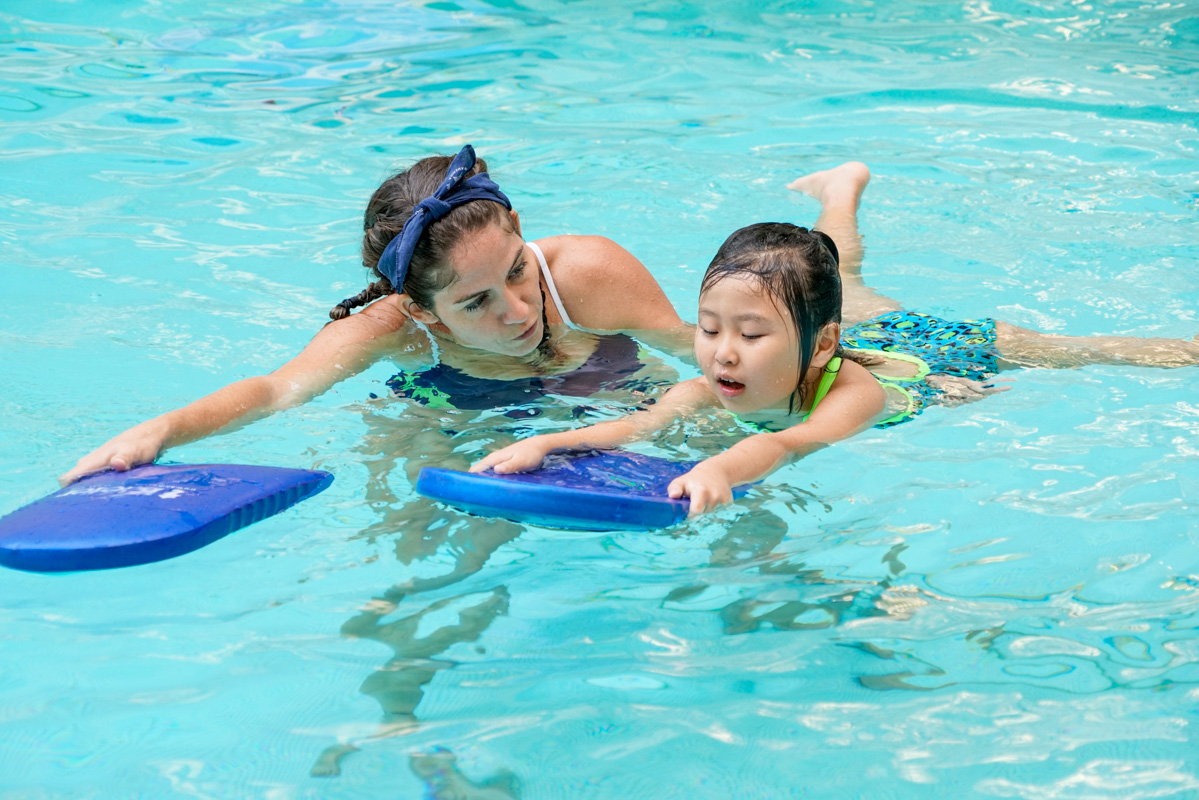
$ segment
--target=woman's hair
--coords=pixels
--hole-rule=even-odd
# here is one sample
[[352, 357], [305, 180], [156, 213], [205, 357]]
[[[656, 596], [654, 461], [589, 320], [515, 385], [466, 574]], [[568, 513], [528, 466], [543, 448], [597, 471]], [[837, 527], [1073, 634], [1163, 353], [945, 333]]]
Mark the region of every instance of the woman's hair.
[[[422, 308], [431, 310], [434, 295], [450, 284], [454, 277], [448, 262], [449, 253], [466, 235], [482, 230], [492, 224], [511, 225], [507, 210], [499, 203], [486, 200], [472, 201], [455, 207], [445, 216], [429, 225], [416, 246], [402, 287], [393, 287], [376, 266], [387, 244], [398, 235], [418, 204], [434, 193], [443, 181], [453, 158], [449, 156], [433, 156], [421, 160], [408, 169], [387, 179], [370, 198], [364, 216], [364, 232], [362, 246], [362, 263], [379, 278], [358, 295], [342, 301], [329, 312], [330, 317], [335, 320], [345, 317], [355, 308], [398, 290], [405, 292]], [[479, 158], [468, 176], [487, 171], [486, 162]]]
[[[804, 402], [802, 375], [806, 375], [816, 348], [819, 331], [828, 323], [841, 321], [842, 293], [836, 244], [827, 234], [788, 223], [756, 223], [737, 230], [726, 239], [708, 267], [700, 287], [701, 295], [722, 280], [732, 277], [748, 277], [757, 281], [776, 304], [786, 310], [795, 326], [799, 341], [799, 385], [792, 397], [790, 411]], [[835, 355], [846, 356], [839, 343]]]

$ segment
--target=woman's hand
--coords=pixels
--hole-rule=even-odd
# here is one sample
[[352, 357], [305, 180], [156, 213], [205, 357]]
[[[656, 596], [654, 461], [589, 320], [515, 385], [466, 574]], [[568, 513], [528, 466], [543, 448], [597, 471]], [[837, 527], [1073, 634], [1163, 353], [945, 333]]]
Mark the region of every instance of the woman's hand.
[[941, 392], [938, 402], [948, 407], [954, 407], [982, 399], [988, 395], [1010, 390], [1011, 385], [995, 385], [999, 383], [1010, 384], [1011, 380], [995, 380], [979, 381], [962, 377], [947, 375], [935, 374], [925, 377], [926, 383]]
[[556, 449], [552, 442], [552, 435], [542, 435], [523, 440], [490, 454], [472, 465], [469, 471], [473, 473], [479, 473], [491, 468], [497, 475], [536, 470], [541, 465], [546, 455]]
[[730, 480], [724, 472], [709, 460], [699, 464], [690, 471], [671, 482], [668, 487], [668, 496], [675, 499], [685, 496], [690, 497], [689, 517], [694, 517], [712, 510], [721, 505], [731, 503], [733, 499]]
[[60, 485], [64, 487], [89, 474], [107, 469], [125, 471], [139, 465], [152, 462], [157, 458], [166, 439], [166, 433], [158, 419], [142, 423], [126, 431], [80, 459], [73, 468], [58, 478]]

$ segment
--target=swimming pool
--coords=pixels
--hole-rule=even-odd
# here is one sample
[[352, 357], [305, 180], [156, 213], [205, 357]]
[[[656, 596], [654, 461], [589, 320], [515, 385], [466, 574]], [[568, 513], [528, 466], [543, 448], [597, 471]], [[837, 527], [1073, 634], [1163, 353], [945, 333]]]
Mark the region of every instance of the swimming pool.
[[[0, 575], [0, 798], [339, 797], [506, 797], [1199, 797], [1195, 708], [1199, 699], [1199, 418], [1195, 368], [1165, 372], [1116, 367], [1016, 372], [1013, 391], [827, 449], [774, 476], [755, 501], [687, 528], [647, 534], [586, 534], [476, 521], [412, 496], [406, 443], [427, 419], [379, 390], [394, 371], [380, 364], [302, 408], [170, 453], [170, 458], [322, 467], [338, 477], [322, 496], [188, 556], [161, 564], [89, 575]], [[437, 2], [408, 6], [363, 2], [178, 3], [129, 1], [98, 4], [7, 3], [0, 17], [0, 236], [4, 243], [0, 359], [9, 388], [0, 400], [0, 513], [43, 495], [80, 454], [131, 424], [281, 362], [310, 339], [332, 304], [365, 285], [355, 249], [365, 197], [394, 166], [472, 141], [518, 209], [529, 238], [570, 232], [610, 235], [643, 259], [687, 318], [702, 269], [728, 231], [761, 218], [811, 222], [815, 205], [782, 188], [795, 175], [858, 158], [875, 170], [862, 213], [869, 283], [918, 310], [965, 317], [988, 315], [1055, 332], [1191, 337], [1198, 331], [1196, 20], [1185, 4], [1039, 2], [730, 4]], [[464, 463], [496, 425], [483, 419], [441, 448]], [[565, 424], [570, 416], [550, 402], [542, 424]]]

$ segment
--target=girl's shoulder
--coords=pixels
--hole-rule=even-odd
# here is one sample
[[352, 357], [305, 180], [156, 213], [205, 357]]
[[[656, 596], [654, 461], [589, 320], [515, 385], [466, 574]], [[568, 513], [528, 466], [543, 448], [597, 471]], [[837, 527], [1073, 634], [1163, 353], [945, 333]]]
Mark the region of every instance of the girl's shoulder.
[[881, 390], [872, 370], [853, 360], [843, 357], [837, 371], [836, 377], [831, 386], [827, 396], [864, 392], [869, 395]]
[[864, 422], [871, 422], [880, 416], [885, 409], [887, 401], [886, 393], [873, 374], [863, 366], [851, 360], [843, 358], [836, 376], [827, 394], [816, 409], [812, 409], [810, 419], [818, 422], [831, 415], [851, 418]]

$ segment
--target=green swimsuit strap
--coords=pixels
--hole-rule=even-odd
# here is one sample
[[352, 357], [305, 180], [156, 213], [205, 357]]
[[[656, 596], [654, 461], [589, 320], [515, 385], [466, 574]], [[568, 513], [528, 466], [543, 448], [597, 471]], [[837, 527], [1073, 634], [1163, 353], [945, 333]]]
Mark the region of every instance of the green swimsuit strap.
[[881, 351], [864, 350], [860, 352], [877, 353], [886, 358], [910, 363], [916, 365], [918, 371], [914, 375], [905, 377], [889, 376], [870, 370], [878, 379], [894, 383], [908, 383], [921, 381], [931, 373], [928, 365], [923, 359], [909, 354], [891, 351]]
[[823, 374], [813, 397], [812, 405], [801, 421], [806, 421], [813, 411], [815, 411], [818, 405], [827, 394], [834, 382], [840, 370], [842, 363], [842, 358], [838, 356], [834, 356], [826, 365], [823, 371]]
[[[907, 377], [882, 375], [870, 370], [880, 385], [904, 397], [906, 404], [904, 408], [888, 417], [875, 423], [875, 427], [886, 427], [903, 421], [918, 413], [921, 403], [917, 396], [903, 385], [923, 381], [930, 373], [930, 368], [923, 359], [909, 354], [892, 351], [876, 351], [883, 357], [913, 364], [917, 367], [916, 373]], [[867, 349], [863, 352], [876, 352]]]
[[[805, 422], [820, 402], [827, 394], [834, 382], [839, 372], [843, 360], [839, 356], [832, 359], [826, 364], [814, 395], [811, 407], [799, 422]], [[765, 424], [742, 419], [735, 414], [733, 416], [740, 422], [764, 432], [770, 432], [770, 428]]]
[[919, 402], [916, 395], [905, 387], [888, 379], [876, 378], [885, 391], [889, 389], [903, 396], [906, 400], [906, 406], [901, 410], [883, 420], [874, 423], [874, 427], [886, 427], [903, 421], [915, 415], [919, 409]]

